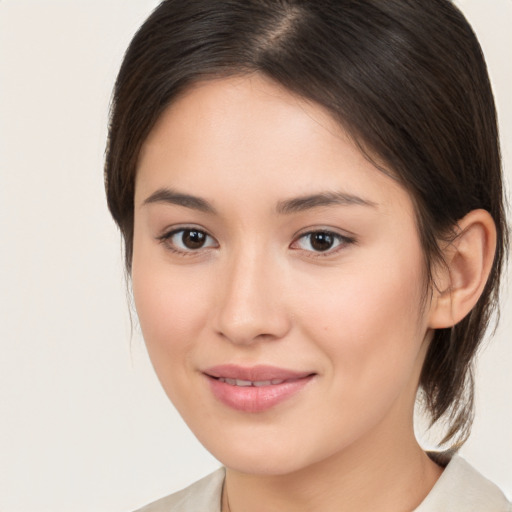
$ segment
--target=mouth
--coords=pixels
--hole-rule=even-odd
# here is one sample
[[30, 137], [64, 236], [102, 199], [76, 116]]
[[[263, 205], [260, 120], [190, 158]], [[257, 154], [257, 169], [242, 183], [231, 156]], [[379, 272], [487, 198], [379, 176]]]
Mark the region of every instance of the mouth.
[[232, 409], [243, 412], [257, 413], [266, 411], [289, 399], [300, 392], [308, 383], [312, 381], [316, 374], [311, 372], [301, 372], [270, 366], [241, 367], [234, 365], [223, 365], [210, 368], [203, 372], [208, 380], [210, 389], [217, 400]]
[[278, 379], [259, 381], [253, 381], [237, 379], [233, 379], [221, 377], [220, 376], [217, 380], [233, 386], [246, 387], [260, 387], [283, 384], [283, 382], [287, 382], [286, 380]]

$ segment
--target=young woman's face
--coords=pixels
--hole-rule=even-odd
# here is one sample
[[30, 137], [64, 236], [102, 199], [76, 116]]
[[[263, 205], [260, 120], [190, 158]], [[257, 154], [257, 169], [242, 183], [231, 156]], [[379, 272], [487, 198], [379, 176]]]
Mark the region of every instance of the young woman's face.
[[373, 450], [399, 443], [412, 431], [412, 410], [421, 367], [429, 337], [430, 306], [421, 302], [425, 292], [424, 262], [410, 196], [396, 181], [374, 168], [330, 117], [318, 106], [309, 104], [258, 75], [205, 82], [189, 90], [164, 113], [144, 145], [139, 161], [135, 199], [135, 226], [132, 279], [135, 302], [149, 354], [164, 389], [199, 440], [226, 466], [250, 473], [279, 474], [290, 472], [358, 448]]

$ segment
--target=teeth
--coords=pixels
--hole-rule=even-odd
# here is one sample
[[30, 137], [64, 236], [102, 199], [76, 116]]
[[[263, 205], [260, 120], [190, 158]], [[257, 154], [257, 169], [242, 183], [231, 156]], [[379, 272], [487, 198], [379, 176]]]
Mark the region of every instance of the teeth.
[[253, 386], [258, 387], [264, 386], [268, 386], [271, 385], [272, 382], [270, 381], [257, 381], [253, 383]]
[[259, 387], [282, 384], [285, 381], [281, 379], [277, 379], [262, 381], [253, 381], [238, 379], [234, 379], [219, 377], [218, 380], [227, 384], [235, 386], [244, 387]]

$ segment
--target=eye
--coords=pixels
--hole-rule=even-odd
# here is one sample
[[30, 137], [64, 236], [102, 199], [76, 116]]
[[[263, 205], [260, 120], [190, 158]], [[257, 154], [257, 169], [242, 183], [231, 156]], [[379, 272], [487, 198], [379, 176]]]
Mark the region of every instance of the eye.
[[188, 253], [208, 248], [217, 247], [217, 243], [212, 237], [202, 230], [194, 228], [179, 228], [168, 233], [158, 238], [163, 242], [172, 250], [176, 252]]
[[292, 244], [292, 248], [318, 253], [331, 253], [344, 246], [354, 242], [354, 240], [348, 237], [340, 235], [340, 234], [325, 230], [319, 230], [306, 233], [302, 235]]

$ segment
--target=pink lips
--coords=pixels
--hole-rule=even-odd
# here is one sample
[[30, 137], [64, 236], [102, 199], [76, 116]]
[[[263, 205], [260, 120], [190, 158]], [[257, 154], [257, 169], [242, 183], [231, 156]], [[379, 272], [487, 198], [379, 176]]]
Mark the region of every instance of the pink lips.
[[223, 365], [210, 368], [204, 371], [214, 396], [224, 404], [234, 409], [245, 412], [264, 412], [296, 394], [308, 383], [312, 380], [315, 374], [308, 372], [298, 372], [270, 366], [264, 366], [242, 367], [234, 365]]

